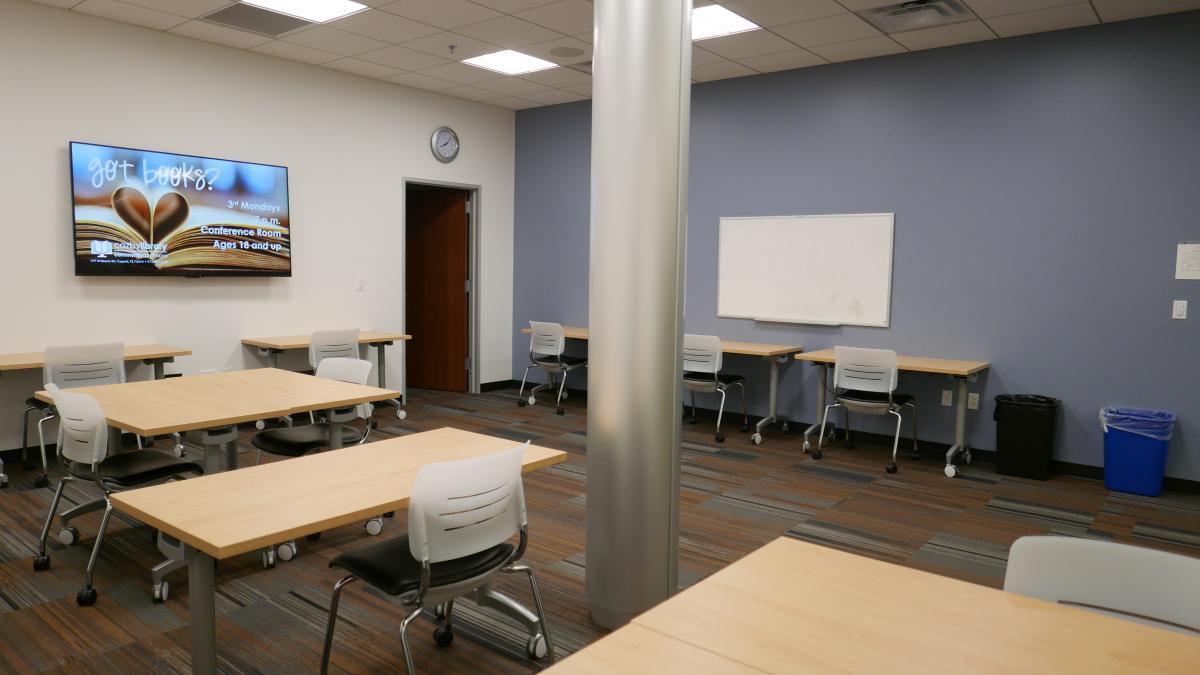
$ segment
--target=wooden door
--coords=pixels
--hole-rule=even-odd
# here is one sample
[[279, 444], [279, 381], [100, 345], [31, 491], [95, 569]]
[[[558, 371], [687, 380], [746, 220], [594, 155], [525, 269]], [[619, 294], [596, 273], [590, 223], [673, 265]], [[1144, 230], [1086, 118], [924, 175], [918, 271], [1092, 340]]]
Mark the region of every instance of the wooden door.
[[469, 321], [469, 265], [470, 251], [468, 203], [470, 195], [468, 190], [409, 185], [406, 194], [406, 331], [414, 337], [406, 345], [408, 386], [420, 388], [460, 392], [468, 391]]

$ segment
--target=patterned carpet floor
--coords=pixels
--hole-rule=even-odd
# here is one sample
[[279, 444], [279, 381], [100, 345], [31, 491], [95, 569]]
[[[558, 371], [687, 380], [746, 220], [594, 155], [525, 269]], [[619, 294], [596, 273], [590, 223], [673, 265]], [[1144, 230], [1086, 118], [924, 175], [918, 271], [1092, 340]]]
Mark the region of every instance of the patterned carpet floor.
[[[1109, 492], [1098, 481], [1059, 477], [1044, 482], [996, 475], [987, 464], [968, 466], [959, 479], [946, 479], [937, 458], [913, 462], [903, 452], [898, 475], [883, 472], [886, 449], [861, 443], [851, 450], [833, 445], [819, 462], [801, 453], [799, 435], [769, 431], [759, 447], [733, 429], [724, 445], [713, 443], [709, 420], [684, 426], [680, 543], [680, 583], [689, 586], [781, 534], [989, 586], [1001, 586], [1009, 544], [1022, 535], [1052, 533], [1118, 541], [1200, 556], [1200, 495], [1167, 494], [1155, 499]], [[81, 608], [74, 602], [99, 519], [98, 513], [78, 520], [82, 543], [66, 548], [51, 540], [52, 569], [35, 574], [31, 563], [52, 490], [33, 487], [34, 473], [22, 470], [19, 461], [6, 464], [13, 484], [0, 492], [0, 672], [113, 673], [181, 673], [189, 671], [188, 597], [185, 572], [175, 574], [167, 603], [151, 603], [149, 568], [161, 559], [147, 528], [115, 520], [100, 554], [96, 582], [101, 597], [95, 607]], [[591, 623], [583, 590], [584, 556], [586, 412], [582, 401], [569, 400], [566, 415], [557, 417], [551, 405], [517, 408], [515, 390], [475, 396], [410, 390], [407, 419], [398, 421], [392, 408], [379, 408], [376, 439], [449, 426], [540, 444], [570, 452], [569, 461], [525, 476], [531, 538], [527, 559], [537, 571], [559, 657], [596, 640], [603, 632]], [[341, 576], [326, 565], [337, 554], [368, 542], [361, 527], [344, 527], [301, 545], [298, 558], [265, 571], [257, 554], [220, 562], [218, 573], [218, 636], [221, 673], [308, 673], [318, 669], [331, 586]], [[428, 673], [532, 673], [544, 665], [526, 659], [521, 632], [466, 602], [456, 607], [456, 641], [446, 649], [433, 644], [431, 622], [419, 620], [410, 627], [417, 668]], [[397, 631], [402, 611], [361, 582], [344, 593], [331, 671], [361, 673], [404, 672]], [[532, 607], [527, 584], [517, 578], [501, 578], [496, 587]], [[406, 513], [400, 511], [385, 525], [384, 537], [403, 533]], [[240, 442], [241, 464], [254, 462], [247, 427]], [[85, 488], [69, 488], [67, 499], [81, 502]]]

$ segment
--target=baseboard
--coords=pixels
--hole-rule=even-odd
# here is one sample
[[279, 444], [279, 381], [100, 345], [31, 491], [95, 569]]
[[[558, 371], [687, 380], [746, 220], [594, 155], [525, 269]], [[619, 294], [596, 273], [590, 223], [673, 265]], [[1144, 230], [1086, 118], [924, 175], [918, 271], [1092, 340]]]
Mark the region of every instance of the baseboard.
[[486, 393], [508, 389], [516, 389], [520, 383], [516, 380], [501, 380], [496, 382], [480, 383], [480, 389], [481, 393]]

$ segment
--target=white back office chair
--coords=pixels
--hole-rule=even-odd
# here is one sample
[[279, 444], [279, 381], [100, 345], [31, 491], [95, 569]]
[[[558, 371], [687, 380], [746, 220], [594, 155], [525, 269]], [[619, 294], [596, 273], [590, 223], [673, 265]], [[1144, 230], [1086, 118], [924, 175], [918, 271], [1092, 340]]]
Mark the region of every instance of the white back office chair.
[[[98, 595], [92, 585], [94, 569], [112, 511], [109, 495], [114, 492], [204, 473], [198, 464], [180, 459], [169, 453], [149, 448], [110, 454], [108, 446], [109, 437], [106, 417], [98, 402], [89, 395], [62, 390], [53, 383], [46, 383], [46, 388], [52, 395], [61, 420], [58, 441], [59, 453], [67, 464], [67, 474], [59, 480], [39, 541], [39, 554], [34, 560], [34, 571], [49, 570], [50, 560], [46, 552], [46, 541], [66, 484], [76, 479], [91, 480], [101, 490], [101, 497], [73, 508], [61, 514], [60, 541], [68, 546], [79, 541], [79, 531], [67, 524], [75, 517], [103, 508], [103, 515], [87, 566], [85, 587], [76, 594], [78, 605], [87, 606], [95, 603]], [[183, 562], [167, 561], [152, 569], [154, 600], [163, 602], [167, 596], [167, 584], [163, 578], [167, 572], [184, 567]]]
[[[474, 591], [476, 603], [487, 604], [489, 599], [507, 598], [490, 590], [491, 579], [499, 572], [527, 574], [531, 587], [538, 617], [527, 625], [531, 636], [526, 646], [532, 659], [547, 655], [552, 663], [554, 654], [534, 571], [526, 565], [517, 565], [527, 548], [528, 532], [521, 469], [527, 443], [509, 450], [473, 459], [435, 463], [422, 467], [416, 476], [408, 508], [408, 535], [337, 556], [329, 564], [349, 572], [334, 586], [322, 660], [322, 673], [327, 672], [341, 590], [348, 584], [360, 578], [395, 598], [411, 610], [401, 623], [400, 634], [408, 673], [416, 674], [405, 629], [427, 607], [434, 607], [441, 623], [433, 634], [438, 645], [447, 646], [453, 641], [452, 620], [453, 601]], [[519, 533], [517, 548], [508, 541]]]
[[[251, 442], [258, 450], [256, 464], [261, 463], [262, 452], [287, 457], [298, 457], [319, 449], [331, 447], [332, 429], [331, 424], [327, 421], [300, 426], [276, 428], [258, 432], [251, 438]], [[370, 416], [370, 403], [327, 411], [326, 420], [339, 423], [342, 445], [365, 444], [374, 424]], [[325, 357], [320, 360], [316, 368], [316, 376], [364, 386], [368, 378], [372, 367], [371, 362], [362, 359], [338, 357]], [[280, 545], [277, 551], [273, 548], [263, 549], [263, 567], [274, 568], [276, 556], [285, 561], [291, 560], [298, 552], [298, 544], [293, 540]], [[368, 520], [364, 526], [367, 533], [373, 536], [382, 532], [383, 520], [381, 516]], [[367, 420], [367, 425], [362, 432], [346, 424], [360, 418]], [[319, 539], [319, 534], [310, 535], [310, 540]]]
[[1111, 542], [1060, 536], [1026, 536], [1016, 540], [1010, 549], [1003, 590], [1053, 602], [1075, 605], [1088, 610], [1200, 637], [1200, 559], [1146, 548]]
[[[43, 383], [52, 383], [62, 389], [121, 383], [126, 381], [124, 358], [124, 347], [122, 343], [108, 343], [104, 344], [48, 347], [43, 353]], [[22, 437], [22, 452], [27, 453], [28, 443], [29, 414], [40, 410], [42, 415], [37, 424], [43, 473], [35, 481], [36, 488], [48, 486], [48, 462], [45, 445], [44, 424], [56, 417], [53, 406], [34, 397], [29, 397], [23, 414]], [[3, 465], [0, 459], [0, 488], [7, 484], [7, 478], [3, 476]], [[33, 469], [31, 463], [26, 454], [25, 469]]]
[[895, 352], [890, 350], [869, 349], [835, 346], [834, 396], [835, 402], [825, 407], [817, 450], [812, 453], [813, 459], [821, 459], [821, 450], [830, 409], [842, 407], [845, 411], [873, 415], [893, 415], [897, 419], [891, 460], [886, 467], [887, 473], [895, 473], [898, 469], [896, 460], [902, 420], [899, 410], [903, 407], [911, 407], [913, 420], [913, 457], [918, 458], [917, 421], [917, 409], [912, 396], [895, 392], [898, 377], [897, 358]]
[[[530, 321], [531, 334], [530, 341], [530, 364], [525, 370], [518, 396], [518, 406], [532, 405], [536, 403], [535, 392], [551, 389], [554, 385], [555, 375], [561, 373], [562, 377], [556, 401], [556, 414], [563, 415], [565, 411], [560, 402], [568, 397], [565, 385], [568, 373], [576, 368], [588, 366], [586, 359], [565, 355], [565, 335], [561, 324]], [[527, 400], [524, 396], [524, 389], [529, 372], [534, 366], [547, 372], [548, 382], [535, 386], [532, 390]]]
[[723, 352], [720, 338], [716, 336], [685, 334], [683, 340], [683, 386], [689, 391], [691, 402], [691, 415], [688, 419], [690, 424], [696, 424], [695, 392], [720, 393], [720, 402], [716, 425], [715, 440], [720, 444], [726, 438], [720, 429], [726, 399], [727, 389], [732, 386], [736, 386], [740, 389], [744, 421], [740, 431], [748, 433], [749, 429], [744, 377], [739, 375], [722, 374]]
[[309, 350], [309, 364], [315, 370], [325, 358], [337, 358], [360, 359], [359, 342], [359, 329], [342, 329], [340, 330], [316, 331], [311, 334]]

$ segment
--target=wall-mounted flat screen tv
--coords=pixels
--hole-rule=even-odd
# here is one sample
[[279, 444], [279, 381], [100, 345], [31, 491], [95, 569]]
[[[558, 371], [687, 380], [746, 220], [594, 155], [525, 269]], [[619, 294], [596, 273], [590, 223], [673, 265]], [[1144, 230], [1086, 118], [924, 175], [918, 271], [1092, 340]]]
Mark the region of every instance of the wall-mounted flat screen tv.
[[287, 167], [75, 142], [70, 145], [75, 267], [76, 276], [291, 276], [291, 246]]

